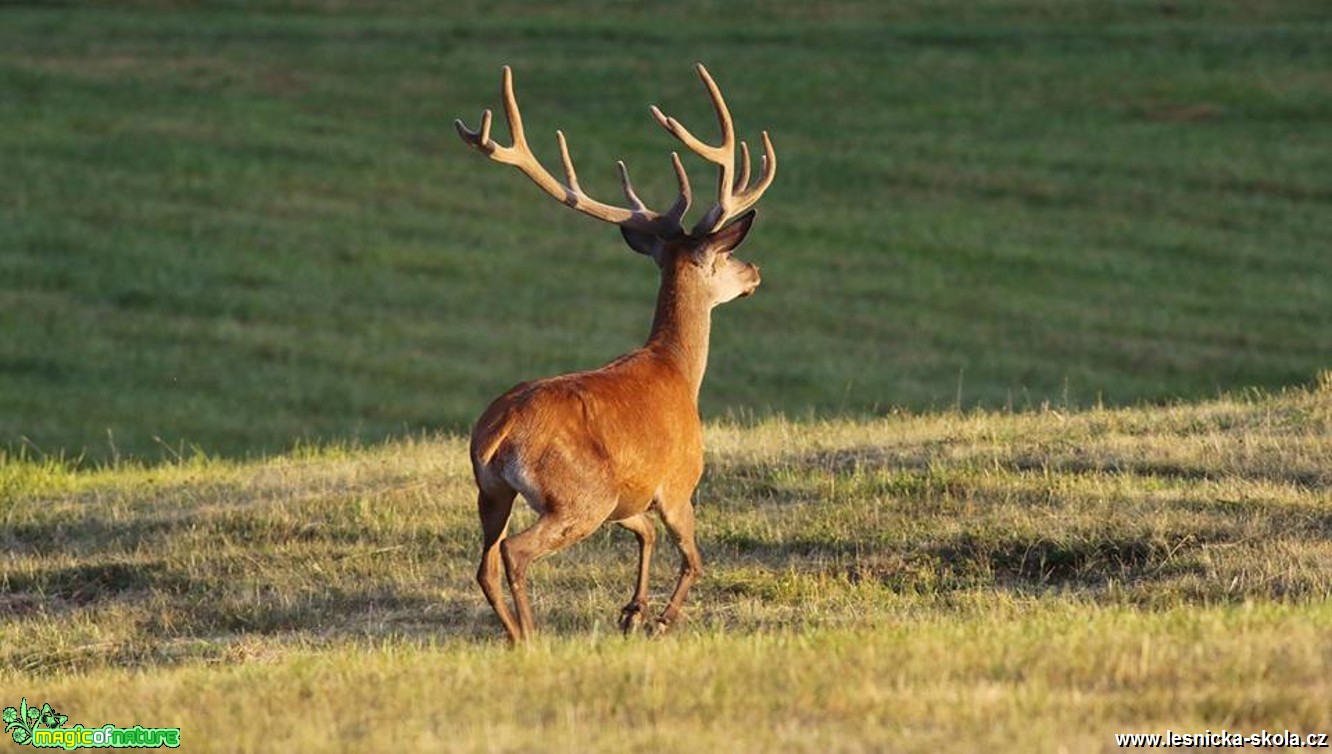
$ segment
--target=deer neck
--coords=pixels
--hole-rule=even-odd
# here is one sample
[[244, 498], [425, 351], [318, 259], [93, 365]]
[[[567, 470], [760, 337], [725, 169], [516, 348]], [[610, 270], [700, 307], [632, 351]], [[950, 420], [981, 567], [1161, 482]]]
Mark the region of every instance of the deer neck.
[[689, 384], [696, 402], [707, 365], [712, 305], [701, 284], [668, 268], [664, 270], [651, 331], [646, 347], [676, 367]]

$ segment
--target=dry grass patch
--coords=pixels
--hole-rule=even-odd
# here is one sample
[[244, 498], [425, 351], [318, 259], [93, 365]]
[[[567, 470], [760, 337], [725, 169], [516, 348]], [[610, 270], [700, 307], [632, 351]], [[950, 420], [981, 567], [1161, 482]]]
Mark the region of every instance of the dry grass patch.
[[[1331, 393], [1320, 389], [1165, 407], [1081, 412], [899, 414], [872, 421], [711, 426], [709, 472], [699, 493], [700, 533], [708, 569], [677, 636], [658, 642], [622, 641], [613, 620], [631, 588], [634, 547], [624, 533], [609, 528], [538, 566], [532, 575], [542, 640], [532, 651], [509, 653], [472, 579], [479, 544], [464, 442], [455, 438], [418, 439], [369, 448], [333, 447], [248, 463], [196, 458], [154, 467], [126, 464], [81, 472], [59, 462], [9, 458], [0, 465], [3, 554], [0, 655], [4, 685], [77, 712], [85, 723], [130, 718], [183, 727], [194, 747], [260, 751], [276, 741], [312, 747], [331, 732], [345, 750], [574, 748], [732, 746], [748, 749], [929, 750], [950, 745], [1103, 748], [1114, 730], [1327, 729], [1326, 695], [1329, 596], [1332, 592]], [[352, 721], [366, 707], [399, 709], [413, 723], [370, 734]], [[653, 568], [659, 605], [676, 566], [669, 552]], [[237, 732], [222, 709], [262, 723]], [[274, 710], [305, 709], [298, 723]]]

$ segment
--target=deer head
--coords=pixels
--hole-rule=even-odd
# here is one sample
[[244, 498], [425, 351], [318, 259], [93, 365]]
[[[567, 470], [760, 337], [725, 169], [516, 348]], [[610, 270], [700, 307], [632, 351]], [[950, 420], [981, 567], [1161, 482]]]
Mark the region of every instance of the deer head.
[[600, 220], [618, 225], [629, 247], [654, 259], [665, 276], [686, 276], [705, 288], [711, 306], [751, 294], [760, 282], [758, 267], [731, 256], [752, 225], [755, 205], [775, 178], [776, 155], [767, 131], [762, 132], [763, 150], [758, 179], [750, 186], [751, 166], [749, 147], [743, 140], [739, 142], [740, 159], [737, 170], [735, 133], [732, 118], [717, 84], [702, 63], [695, 67], [711, 98], [722, 130], [721, 143], [715, 146], [703, 142], [678, 121], [652, 105], [650, 111], [659, 124], [697, 155], [719, 167], [717, 199], [687, 233], [682, 221], [692, 202], [690, 182], [677, 152], [670, 153], [679, 188], [678, 198], [664, 214], [648, 208], [636, 194], [624, 161], [616, 162], [628, 206], [609, 205], [588, 196], [580, 186], [563, 131], [555, 131], [566, 179], [562, 183], [540, 164], [529, 147], [514, 90], [511, 68], [503, 67], [501, 95], [513, 143], [505, 148], [491, 138], [492, 111], [484, 110], [479, 130], [473, 132], [460, 119], [454, 122], [461, 139], [495, 161], [518, 168], [548, 194], [569, 207]]

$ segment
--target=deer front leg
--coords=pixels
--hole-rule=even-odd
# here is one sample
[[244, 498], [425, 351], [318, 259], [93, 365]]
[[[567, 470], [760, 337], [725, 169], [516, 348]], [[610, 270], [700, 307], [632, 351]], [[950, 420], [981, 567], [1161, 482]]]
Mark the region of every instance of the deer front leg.
[[659, 507], [659, 514], [682, 556], [680, 574], [676, 585], [668, 604], [653, 626], [652, 631], [656, 636], [664, 633], [674, 623], [691, 587], [702, 576], [702, 561], [695, 539], [695, 522], [694, 511], [690, 498], [687, 496], [673, 504], [664, 504]]
[[650, 562], [656, 539], [656, 530], [654, 522], [644, 513], [616, 522], [621, 526], [635, 534], [639, 547], [639, 558], [638, 575], [635, 590], [630, 602], [622, 609], [619, 624], [622, 631], [627, 637], [642, 625], [648, 609], [648, 590]]

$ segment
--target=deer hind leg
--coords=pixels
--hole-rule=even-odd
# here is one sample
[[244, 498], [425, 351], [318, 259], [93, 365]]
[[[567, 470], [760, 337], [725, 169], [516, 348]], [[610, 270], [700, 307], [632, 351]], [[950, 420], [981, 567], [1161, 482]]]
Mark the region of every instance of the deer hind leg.
[[532, 526], [516, 535], [501, 542], [501, 551], [510, 588], [516, 608], [520, 637], [524, 642], [536, 635], [527, 589], [527, 570], [533, 561], [561, 550], [583, 539], [597, 529], [605, 519], [604, 512], [598, 516], [592, 506], [551, 504], [553, 500], [547, 500], [539, 507], [545, 511]]
[[629, 635], [642, 626], [648, 610], [648, 589], [650, 560], [654, 547], [657, 534], [654, 522], [645, 513], [618, 521], [617, 523], [634, 534], [639, 544], [639, 565], [635, 591], [631, 600], [622, 610], [619, 625], [625, 635]]
[[514, 500], [516, 493], [510, 488], [489, 491], [482, 490], [478, 495], [478, 510], [483, 533], [483, 550], [476, 578], [487, 600], [499, 619], [512, 642], [520, 640], [519, 629], [502, 591], [500, 575], [502, 542], [505, 538]]
[[674, 590], [666, 607], [653, 626], [652, 631], [656, 634], [664, 633], [676, 619], [691, 587], [702, 576], [702, 559], [695, 540], [695, 524], [694, 509], [688, 496], [681, 501], [659, 505], [659, 513], [666, 527], [682, 556], [680, 574]]

